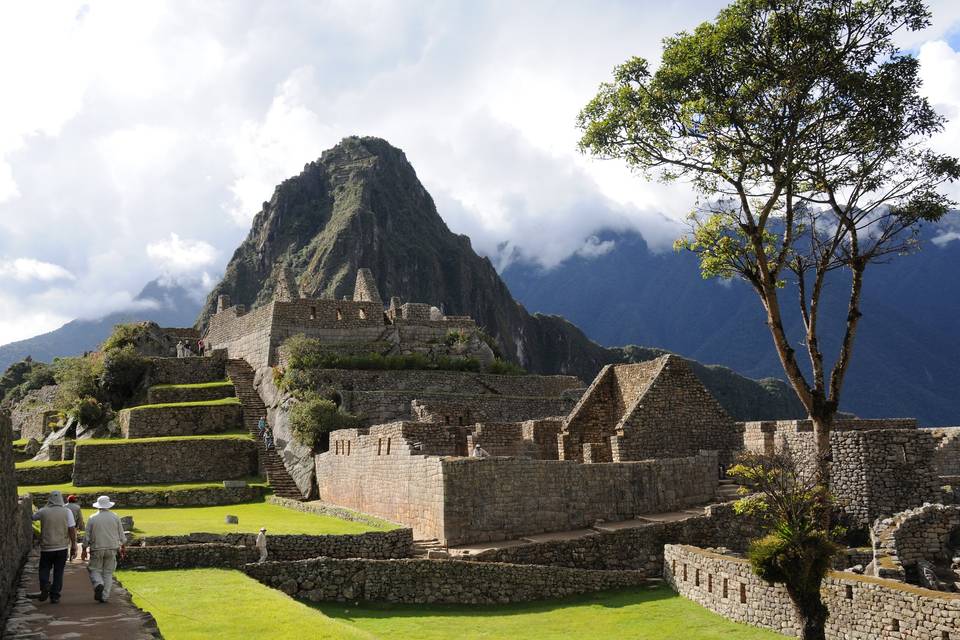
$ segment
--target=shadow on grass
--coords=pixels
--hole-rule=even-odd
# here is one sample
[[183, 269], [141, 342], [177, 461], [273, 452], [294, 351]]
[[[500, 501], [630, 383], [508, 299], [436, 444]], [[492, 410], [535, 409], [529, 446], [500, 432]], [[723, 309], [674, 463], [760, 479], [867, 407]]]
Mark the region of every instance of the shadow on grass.
[[331, 618], [347, 621], [362, 619], [377, 619], [413, 617], [494, 617], [546, 613], [560, 609], [582, 606], [597, 606], [614, 609], [671, 599], [679, 597], [667, 586], [640, 587], [618, 590], [604, 591], [562, 598], [519, 603], [494, 604], [404, 604], [373, 602], [351, 603], [316, 603], [303, 600], [303, 603]]

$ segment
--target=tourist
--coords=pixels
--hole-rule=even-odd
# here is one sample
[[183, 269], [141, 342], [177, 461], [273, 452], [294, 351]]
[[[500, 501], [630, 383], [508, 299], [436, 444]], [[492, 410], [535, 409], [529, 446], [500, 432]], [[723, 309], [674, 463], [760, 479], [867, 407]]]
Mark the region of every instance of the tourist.
[[102, 604], [108, 602], [113, 580], [113, 573], [116, 568], [118, 552], [122, 558], [125, 554], [125, 534], [119, 517], [109, 510], [115, 505], [106, 495], [99, 497], [93, 506], [98, 510], [87, 523], [85, 543], [90, 555], [88, 567], [91, 582], [94, 587], [94, 599]]
[[255, 547], [259, 551], [260, 555], [258, 562], [261, 563], [267, 561], [267, 555], [266, 534], [267, 528], [261, 528], [259, 533], [256, 538]]
[[205, 347], [204, 343], [202, 339], [201, 339], [197, 341], [197, 345], [198, 353], [200, 356], [204, 356]]
[[[41, 529], [40, 538], [39, 584], [40, 588], [39, 601], [45, 601], [49, 595], [51, 603], [56, 604], [60, 600], [65, 566], [70, 549], [70, 555], [76, 555], [76, 523], [72, 512], [65, 507], [61, 491], [54, 490], [50, 492], [46, 506], [34, 513], [32, 519], [40, 522]], [[52, 583], [50, 579], [51, 570], [53, 574]]]
[[177, 358], [183, 358], [184, 356], [184, 344], [182, 340], [179, 340], [176, 346], [177, 354]]
[[483, 458], [490, 457], [489, 453], [478, 445], [475, 445], [472, 452], [472, 457]]
[[[84, 531], [84, 522], [81, 508], [76, 495], [71, 495], [67, 497], [66, 507], [70, 510], [74, 517], [77, 532], [78, 531]], [[81, 560], [86, 561], [86, 548], [84, 545]], [[72, 552], [70, 555], [69, 560], [71, 561], [75, 559], [76, 555]]]
[[263, 440], [265, 448], [268, 451], [275, 448], [274, 441], [272, 431], [268, 426], [263, 433]]
[[264, 432], [267, 426], [266, 420], [264, 416], [261, 416], [258, 422], [258, 438], [264, 438]]

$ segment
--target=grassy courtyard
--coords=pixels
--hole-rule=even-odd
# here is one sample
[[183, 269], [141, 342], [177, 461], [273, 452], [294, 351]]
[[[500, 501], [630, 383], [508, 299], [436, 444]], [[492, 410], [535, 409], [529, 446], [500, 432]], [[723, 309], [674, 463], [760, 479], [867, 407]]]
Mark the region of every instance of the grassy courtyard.
[[[160, 484], [126, 485], [76, 486], [71, 483], [61, 483], [57, 484], [20, 486], [17, 487], [19, 494], [34, 493], [48, 493], [53, 490], [60, 490], [65, 496], [74, 493], [95, 494], [99, 495], [106, 494], [112, 497], [135, 491], [152, 492], [170, 492], [203, 489], [223, 489], [223, 482], [205, 482], [203, 483], [172, 483]], [[267, 483], [261, 476], [244, 479], [251, 485], [258, 485], [266, 487]]]
[[[204, 507], [153, 507], [123, 508], [121, 503], [113, 510], [120, 516], [129, 515], [134, 518], [135, 533], [141, 536], [180, 535], [191, 533], [257, 533], [261, 527], [266, 527], [271, 534], [350, 534], [396, 528], [385, 521], [380, 527], [322, 515], [301, 512], [263, 501], [228, 505]], [[225, 524], [225, 515], [236, 515], [239, 519], [239, 525]], [[85, 508], [84, 515], [86, 519], [94, 513], [93, 509]]]
[[[143, 572], [125, 571], [118, 574], [136, 604], [154, 615], [165, 638], [172, 640], [249, 637], [270, 640], [307, 638], [366, 639], [386, 638], [515, 640], [519, 638], [613, 640], [660, 640], [678, 638], [686, 640], [773, 640], [784, 637], [771, 632], [729, 622], [666, 589], [632, 589], [580, 596], [557, 601], [491, 606], [331, 604], [306, 605], [235, 571], [212, 569], [182, 571]], [[185, 597], [184, 585], [189, 585], [189, 597]]]

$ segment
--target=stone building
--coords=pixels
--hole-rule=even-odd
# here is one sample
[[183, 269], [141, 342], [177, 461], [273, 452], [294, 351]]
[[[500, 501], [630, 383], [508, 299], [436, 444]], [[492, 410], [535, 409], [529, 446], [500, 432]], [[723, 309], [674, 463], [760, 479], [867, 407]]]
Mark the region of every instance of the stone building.
[[666, 355], [654, 360], [637, 364], [609, 365], [603, 369], [565, 420], [560, 436], [560, 458], [588, 462], [624, 461], [696, 455], [701, 449], [719, 451], [720, 464], [727, 465], [742, 446], [740, 431], [733, 420], [703, 386], [683, 359], [673, 355]]

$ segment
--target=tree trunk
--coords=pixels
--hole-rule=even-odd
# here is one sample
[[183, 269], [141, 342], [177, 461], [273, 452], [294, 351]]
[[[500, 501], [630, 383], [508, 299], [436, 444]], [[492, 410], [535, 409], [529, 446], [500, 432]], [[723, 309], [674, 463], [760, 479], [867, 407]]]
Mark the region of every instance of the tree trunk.
[[819, 588], [815, 592], [799, 591], [791, 588], [787, 584], [787, 591], [792, 601], [795, 612], [800, 623], [800, 640], [825, 640], [825, 627], [829, 612], [822, 600]]
[[830, 463], [832, 459], [830, 437], [835, 411], [816, 411], [811, 413], [810, 417], [813, 423], [813, 431], [815, 446], [815, 470], [817, 482], [826, 489], [830, 491]]

